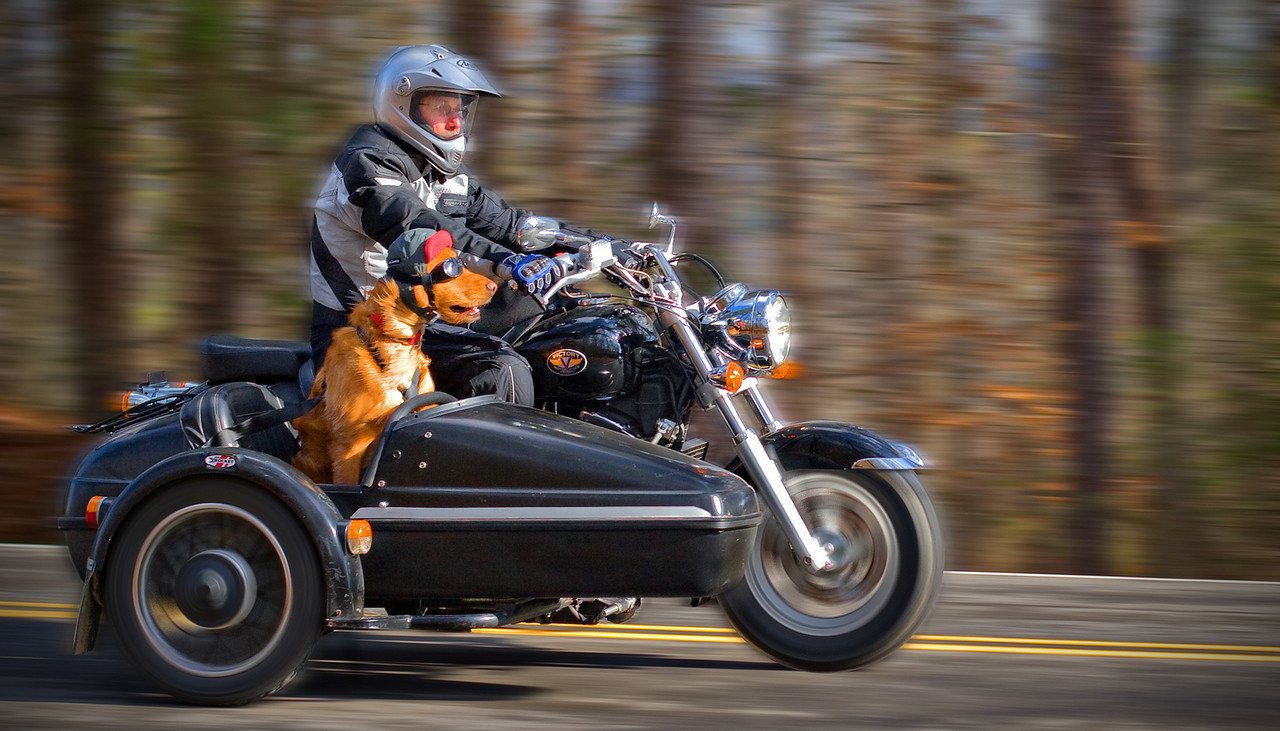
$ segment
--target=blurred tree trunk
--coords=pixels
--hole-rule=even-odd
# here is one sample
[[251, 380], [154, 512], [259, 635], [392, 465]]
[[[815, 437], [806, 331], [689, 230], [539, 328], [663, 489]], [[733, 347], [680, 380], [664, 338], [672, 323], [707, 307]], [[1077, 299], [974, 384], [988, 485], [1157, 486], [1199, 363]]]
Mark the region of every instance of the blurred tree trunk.
[[1251, 15], [1257, 21], [1260, 49], [1257, 73], [1265, 100], [1266, 105], [1272, 108], [1280, 107], [1280, 0], [1254, 0]]
[[[1161, 576], [1192, 575], [1202, 551], [1195, 547], [1203, 538], [1192, 502], [1187, 456], [1183, 389], [1185, 369], [1180, 367], [1182, 341], [1173, 310], [1174, 242], [1159, 231], [1164, 215], [1156, 202], [1156, 176], [1138, 150], [1135, 94], [1125, 92], [1140, 86], [1131, 78], [1127, 89], [1117, 89], [1117, 102], [1129, 121], [1112, 153], [1122, 189], [1129, 235], [1140, 285], [1145, 375], [1148, 395], [1148, 449], [1155, 485], [1154, 520], [1150, 521], [1148, 547], [1152, 571]], [[1201, 66], [1201, 46], [1205, 20], [1203, 4], [1193, 0], [1179, 0], [1175, 5], [1170, 44], [1166, 95], [1167, 135], [1166, 148], [1168, 197], [1177, 204], [1175, 211], [1194, 210], [1198, 196], [1195, 191]]]
[[716, 115], [715, 94], [709, 81], [713, 76], [712, 60], [704, 45], [708, 36], [707, 0], [652, 0], [652, 26], [658, 41], [654, 61], [657, 99], [653, 105], [650, 130], [645, 152], [648, 168], [648, 195], [680, 222], [679, 236], [686, 250], [695, 250], [714, 259], [730, 255], [723, 244], [724, 209], [716, 201], [708, 168], [715, 144], [705, 124]]
[[[974, 335], [973, 321], [981, 316], [966, 301], [975, 279], [970, 275], [975, 257], [973, 236], [962, 223], [977, 202], [973, 200], [958, 123], [964, 109], [976, 106], [970, 76], [982, 77], [981, 73], [973, 74], [960, 43], [965, 34], [962, 0], [927, 0], [919, 26], [924, 43], [920, 76], [927, 126], [917, 167], [908, 182], [916, 191], [928, 229], [926, 280], [931, 285], [916, 291], [934, 293], [925, 315], [928, 334], [919, 345], [925, 349], [918, 361], [935, 365], [921, 369], [942, 379], [939, 388], [921, 390], [941, 394], [938, 400], [916, 408], [918, 423], [910, 427], [913, 434], [935, 432], [944, 424], [946, 436], [936, 441], [946, 446], [939, 456], [947, 475], [940, 496], [952, 505], [965, 505], [990, 482], [990, 471], [974, 469], [972, 456], [979, 452], [977, 431], [966, 424], [976, 399], [980, 345]], [[987, 512], [972, 509], [971, 503], [963, 519], [953, 524], [949, 550], [960, 565], [977, 565], [993, 527]]]
[[186, 304], [189, 309], [182, 321], [183, 327], [202, 336], [235, 329], [237, 325], [248, 322], [250, 314], [245, 311], [245, 270], [253, 253], [244, 240], [241, 181], [238, 175], [245, 163], [240, 158], [234, 126], [236, 111], [245, 108], [235, 95], [244, 90], [235, 77], [233, 64], [236, 58], [235, 7], [220, 0], [185, 0], [182, 6], [180, 31], [174, 52], [185, 93], [178, 123], [185, 147], [185, 184], [189, 186], [184, 209], [178, 213], [190, 217], [190, 261], [193, 280]]
[[871, 199], [862, 228], [873, 234], [866, 250], [858, 253], [863, 264], [875, 273], [861, 293], [873, 306], [870, 325], [876, 339], [866, 359], [877, 392], [869, 407], [873, 409], [877, 427], [896, 434], [919, 434], [919, 403], [904, 407], [904, 394], [924, 394], [919, 322], [925, 304], [923, 300], [927, 233], [922, 211], [926, 202], [924, 189], [916, 183], [923, 170], [924, 145], [935, 144], [926, 135], [924, 94], [916, 92], [926, 59], [921, 53], [920, 41], [922, 21], [917, 3], [886, 2], [876, 5], [875, 25], [869, 31], [877, 59], [866, 93], [872, 96], [863, 121]]
[[595, 87], [589, 50], [591, 30], [585, 17], [582, 0], [557, 0], [553, 13], [552, 27], [558, 38], [552, 94], [554, 100], [555, 140], [551, 147], [554, 156], [548, 163], [548, 169], [554, 171], [555, 189], [551, 193], [555, 213], [569, 221], [584, 223], [590, 206], [590, 192], [593, 187], [585, 157], [585, 147], [590, 138], [589, 119]]
[[[1097, 143], [1105, 157], [1107, 187], [1115, 191], [1118, 208], [1120, 242], [1131, 252], [1138, 287], [1144, 392], [1145, 439], [1154, 493], [1155, 520], [1150, 521], [1149, 553], [1158, 575], [1185, 574], [1196, 552], [1189, 549], [1195, 542], [1194, 519], [1187, 507], [1189, 486], [1186, 474], [1183, 441], [1178, 336], [1171, 297], [1175, 251], [1164, 229], [1163, 203], [1148, 130], [1144, 129], [1138, 70], [1132, 60], [1131, 27], [1124, 3], [1100, 0], [1089, 8], [1089, 32], [1095, 49], [1108, 49], [1093, 59], [1092, 102], [1099, 111]], [[1194, 84], [1194, 67], [1180, 71], [1189, 78], [1182, 83]], [[1186, 40], [1194, 40], [1194, 15], [1186, 20], [1193, 30]], [[1191, 145], [1188, 129], [1178, 143]], [[1185, 109], [1191, 119], [1195, 110]], [[1186, 100], [1194, 107], [1194, 98]]]
[[502, 0], [470, 0], [454, 5], [447, 27], [448, 40], [425, 40], [424, 42], [442, 43], [456, 52], [475, 59], [482, 64], [482, 72], [492, 73], [500, 63], [502, 54], [501, 44], [504, 39], [501, 31], [504, 18], [509, 12]]
[[1168, 163], [1171, 186], [1179, 207], [1193, 205], [1197, 197], [1191, 187], [1197, 159], [1196, 141], [1198, 137], [1196, 129], [1201, 101], [1201, 46], [1203, 41], [1205, 17], [1204, 4], [1201, 0], [1177, 0], [1167, 41], [1166, 55], [1169, 59], [1165, 79]]
[[[488, 79], [502, 94], [511, 95], [511, 80], [514, 70], [508, 66], [511, 49], [519, 43], [520, 24], [507, 0], [468, 0], [454, 5], [449, 18], [447, 39], [431, 39], [424, 42], [441, 42], [455, 51], [474, 59]], [[467, 166], [480, 174], [485, 183], [503, 189], [528, 172], [507, 164], [503, 158], [513, 140], [510, 130], [518, 100], [508, 99], [497, 101], [491, 99], [481, 103], [476, 125], [468, 142]]]
[[[789, 361], [804, 372], [805, 380], [772, 386], [788, 394], [787, 406], [810, 418], [823, 403], [830, 403], [829, 385], [837, 381], [850, 360], [845, 353], [834, 352], [841, 333], [848, 327], [847, 314], [829, 307], [830, 295], [847, 289], [848, 272], [830, 263], [844, 259], [851, 245], [847, 239], [825, 236], [823, 192], [820, 182], [824, 143], [831, 143], [823, 126], [835, 123], [827, 106], [822, 104], [822, 77], [808, 58], [814, 39], [814, 6], [812, 0], [794, 0], [776, 5], [775, 22], [782, 31], [780, 57], [764, 106], [784, 112], [763, 115], [763, 139], [777, 142], [776, 154], [767, 159], [775, 185], [764, 184], [765, 198], [776, 218], [776, 235], [763, 247], [760, 268], [767, 277], [759, 284], [784, 291], [791, 307], [793, 333], [802, 333], [804, 338], [793, 338]], [[836, 183], [842, 189], [848, 182], [842, 179]]]
[[1108, 493], [1113, 469], [1111, 451], [1112, 393], [1106, 333], [1105, 261], [1110, 229], [1105, 201], [1109, 187], [1107, 155], [1115, 138], [1116, 116], [1097, 96], [1112, 85], [1109, 54], [1119, 49], [1103, 41], [1115, 37], [1113, 0], [1064, 0], [1050, 11], [1052, 87], [1048, 101], [1050, 115], [1057, 128], [1049, 143], [1046, 165], [1051, 197], [1061, 228], [1065, 277], [1063, 293], [1064, 353], [1070, 368], [1067, 378], [1072, 410], [1070, 485], [1073, 499], [1069, 530], [1072, 544], [1071, 570], [1083, 574], [1106, 574], [1109, 566]]
[[819, 234], [815, 219], [819, 211], [813, 210], [815, 172], [813, 162], [821, 157], [820, 117], [816, 85], [816, 71], [806, 59], [812, 41], [813, 6], [810, 0], [793, 0], [778, 6], [782, 35], [782, 54], [773, 92], [774, 100], [786, 100], [776, 105], [785, 111], [773, 121], [779, 146], [778, 154], [773, 158], [777, 193], [779, 238], [771, 253], [778, 282], [770, 285], [784, 288], [802, 311], [817, 312], [822, 293], [830, 289], [814, 280], [839, 273], [812, 264], [812, 247]]
[[118, 388], [124, 377], [124, 348], [121, 338], [126, 329], [123, 288], [126, 279], [121, 253], [122, 208], [126, 184], [118, 155], [122, 136], [121, 115], [113, 95], [109, 31], [114, 4], [103, 0], [62, 0], [59, 21], [62, 33], [63, 117], [64, 124], [62, 158], [67, 214], [62, 240], [66, 270], [52, 281], [71, 281], [66, 295], [72, 304], [72, 350], [70, 359], [76, 369], [77, 411], [84, 415], [102, 410], [109, 392]]

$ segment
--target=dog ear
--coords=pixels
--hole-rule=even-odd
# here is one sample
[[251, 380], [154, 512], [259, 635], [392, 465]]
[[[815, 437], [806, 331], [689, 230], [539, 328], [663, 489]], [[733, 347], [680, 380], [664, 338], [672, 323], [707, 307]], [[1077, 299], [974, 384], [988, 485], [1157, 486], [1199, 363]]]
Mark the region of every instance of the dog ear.
[[415, 304], [419, 308], [427, 308], [431, 303], [425, 287], [421, 284], [413, 285], [412, 292]]
[[453, 239], [450, 233], [446, 230], [441, 229], [437, 231], [424, 242], [424, 258], [429, 264], [446, 249], [451, 249], [453, 244]]
[[427, 270], [432, 271], [442, 262], [448, 258], [456, 258], [457, 254], [455, 250], [451, 248], [445, 248], [440, 250], [431, 258], [427, 261]]

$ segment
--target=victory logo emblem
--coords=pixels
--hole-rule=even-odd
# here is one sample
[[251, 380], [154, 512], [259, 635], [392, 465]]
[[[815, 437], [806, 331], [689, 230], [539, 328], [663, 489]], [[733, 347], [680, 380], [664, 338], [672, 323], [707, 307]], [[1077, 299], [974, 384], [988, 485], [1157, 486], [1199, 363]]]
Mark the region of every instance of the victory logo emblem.
[[585, 355], [579, 351], [572, 349], [564, 348], [555, 351], [548, 355], [547, 360], [548, 368], [554, 373], [561, 376], [570, 376], [580, 373], [585, 369], [587, 362]]

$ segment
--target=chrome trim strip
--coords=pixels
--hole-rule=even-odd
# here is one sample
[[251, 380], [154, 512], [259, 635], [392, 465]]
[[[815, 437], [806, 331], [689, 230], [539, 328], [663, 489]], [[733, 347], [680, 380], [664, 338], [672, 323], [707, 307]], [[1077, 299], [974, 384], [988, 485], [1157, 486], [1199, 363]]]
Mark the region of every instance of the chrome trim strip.
[[925, 464], [920, 460], [914, 460], [904, 457], [871, 457], [857, 460], [851, 467], [855, 469], [913, 470], [923, 468]]
[[466, 522], [517, 521], [575, 521], [709, 519], [728, 516], [716, 516], [705, 509], [693, 506], [588, 506], [532, 507], [468, 507], [446, 508], [420, 507], [366, 507], [356, 510], [350, 519]]

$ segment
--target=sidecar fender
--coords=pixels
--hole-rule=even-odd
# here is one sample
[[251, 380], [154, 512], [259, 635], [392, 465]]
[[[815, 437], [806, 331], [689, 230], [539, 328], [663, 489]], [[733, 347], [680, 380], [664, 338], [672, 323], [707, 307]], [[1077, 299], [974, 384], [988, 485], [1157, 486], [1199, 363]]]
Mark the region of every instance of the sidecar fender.
[[775, 454], [786, 470], [815, 469], [917, 470], [925, 467], [924, 460], [909, 446], [886, 438], [864, 428], [834, 421], [813, 421], [786, 425], [761, 437], [765, 447]]
[[101, 570], [109, 558], [111, 540], [133, 508], [149, 496], [187, 478], [215, 474], [242, 480], [257, 486], [278, 498], [293, 512], [312, 539], [324, 573], [327, 617], [355, 617], [364, 607], [364, 577], [360, 558], [347, 552], [344, 539], [347, 522], [327, 495], [310, 479], [291, 465], [263, 453], [236, 447], [212, 447], [184, 452], [167, 458], [143, 472], [118, 495], [100, 515], [100, 524], [87, 560], [84, 589], [76, 631], [74, 654], [92, 650], [102, 607], [100, 591]]

